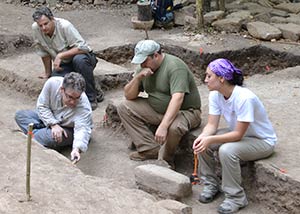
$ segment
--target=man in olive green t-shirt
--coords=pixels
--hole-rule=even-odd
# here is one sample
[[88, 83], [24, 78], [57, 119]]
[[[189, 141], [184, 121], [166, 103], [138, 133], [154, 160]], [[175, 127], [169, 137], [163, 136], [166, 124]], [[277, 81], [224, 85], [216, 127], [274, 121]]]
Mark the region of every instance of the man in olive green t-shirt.
[[[130, 154], [130, 159], [135, 160], [157, 159], [162, 159], [166, 161], [174, 168], [174, 155], [177, 147], [182, 137], [190, 130], [200, 125], [201, 121], [201, 105], [200, 96], [195, 83], [193, 75], [186, 64], [179, 58], [162, 52], [159, 44], [152, 40], [142, 40], [135, 46], [135, 55], [131, 63], [140, 64], [141, 68], [136, 72], [133, 78], [124, 88], [126, 100], [118, 106], [118, 112], [122, 122], [126, 130], [132, 139], [137, 151]], [[142, 97], [138, 95], [143, 91], [147, 93], [149, 97]], [[150, 128], [153, 126], [157, 127], [154, 135]]]

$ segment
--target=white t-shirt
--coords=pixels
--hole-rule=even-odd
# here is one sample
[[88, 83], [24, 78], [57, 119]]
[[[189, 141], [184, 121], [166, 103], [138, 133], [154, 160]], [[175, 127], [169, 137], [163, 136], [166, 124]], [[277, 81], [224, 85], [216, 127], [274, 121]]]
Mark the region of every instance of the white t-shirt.
[[214, 115], [222, 115], [229, 126], [230, 130], [234, 130], [236, 126], [237, 121], [244, 122], [249, 122], [250, 124], [244, 136], [250, 137], [254, 137], [262, 139], [271, 145], [275, 145], [277, 142], [277, 138], [274, 130], [270, 121], [268, 117], [265, 109], [262, 103], [259, 99], [253, 92], [246, 88], [239, 86], [235, 86], [232, 94], [229, 99], [225, 100], [223, 95], [217, 91], [211, 91], [209, 95], [209, 114]]

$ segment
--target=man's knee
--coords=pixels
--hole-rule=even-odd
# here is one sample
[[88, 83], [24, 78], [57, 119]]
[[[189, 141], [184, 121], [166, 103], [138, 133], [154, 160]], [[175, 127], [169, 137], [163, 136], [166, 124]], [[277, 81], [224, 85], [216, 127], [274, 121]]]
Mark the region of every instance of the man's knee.
[[175, 123], [173, 122], [169, 128], [168, 131], [170, 133], [172, 133], [172, 135], [176, 135], [181, 137], [188, 133], [189, 131], [188, 127], [186, 125], [179, 122], [180, 123]]
[[24, 110], [18, 110], [15, 114], [15, 121], [18, 123], [22, 121], [26, 115]]
[[119, 116], [122, 115], [127, 114], [128, 110], [127, 111], [128, 108], [126, 104], [126, 100], [122, 102], [118, 105], [117, 106], [117, 112]]
[[74, 56], [72, 60], [73, 67], [75, 70], [76, 71], [80, 73], [85, 72], [92, 72], [95, 67], [97, 62], [96, 59], [92, 59], [93, 56], [91, 56], [87, 54], [78, 54]]

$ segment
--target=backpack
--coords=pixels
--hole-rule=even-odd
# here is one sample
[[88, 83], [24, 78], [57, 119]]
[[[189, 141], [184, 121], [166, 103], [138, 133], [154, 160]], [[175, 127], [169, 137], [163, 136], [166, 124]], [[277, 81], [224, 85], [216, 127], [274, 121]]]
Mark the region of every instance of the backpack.
[[173, 23], [174, 19], [173, 4], [173, 0], [151, 0], [151, 4], [152, 14], [156, 24], [163, 27], [167, 26], [172, 23]]

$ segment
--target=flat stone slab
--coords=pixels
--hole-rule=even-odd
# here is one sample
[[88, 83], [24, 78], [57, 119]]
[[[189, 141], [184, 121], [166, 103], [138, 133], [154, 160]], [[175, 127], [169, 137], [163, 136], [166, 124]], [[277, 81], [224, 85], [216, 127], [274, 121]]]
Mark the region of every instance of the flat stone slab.
[[216, 28], [216, 29], [220, 31], [233, 32], [239, 32], [241, 28], [242, 24], [242, 19], [240, 18], [235, 17], [233, 18], [227, 18], [219, 20], [216, 21], [212, 23], [212, 26]]
[[173, 212], [173, 214], [192, 214], [192, 207], [189, 206], [178, 201], [172, 200], [162, 200], [158, 202], [157, 202], [160, 206], [165, 208]]
[[282, 4], [275, 5], [274, 8], [286, 11], [291, 13], [295, 13], [296, 14], [300, 12], [300, 3], [280, 3]]
[[281, 30], [283, 38], [288, 39], [290, 39], [292, 41], [297, 41], [299, 40], [300, 32], [300, 25], [295, 24], [291, 23], [287, 23], [289, 24], [279, 24], [273, 25], [276, 27]]
[[150, 193], [154, 193], [163, 198], [169, 198], [178, 199], [189, 196], [192, 192], [191, 184], [189, 178], [186, 176], [168, 168], [151, 164], [142, 165], [135, 168], [135, 173], [136, 183], [139, 188], [144, 190]]
[[129, 70], [122, 66], [117, 65], [104, 60], [99, 58], [97, 58], [98, 60], [98, 62], [94, 71], [94, 75], [114, 75], [124, 73], [130, 73], [133, 72]]
[[275, 39], [279, 39], [282, 35], [281, 31], [277, 28], [276, 28], [269, 24], [262, 22], [251, 22], [247, 23], [247, 28], [250, 35], [258, 39], [269, 40]]

